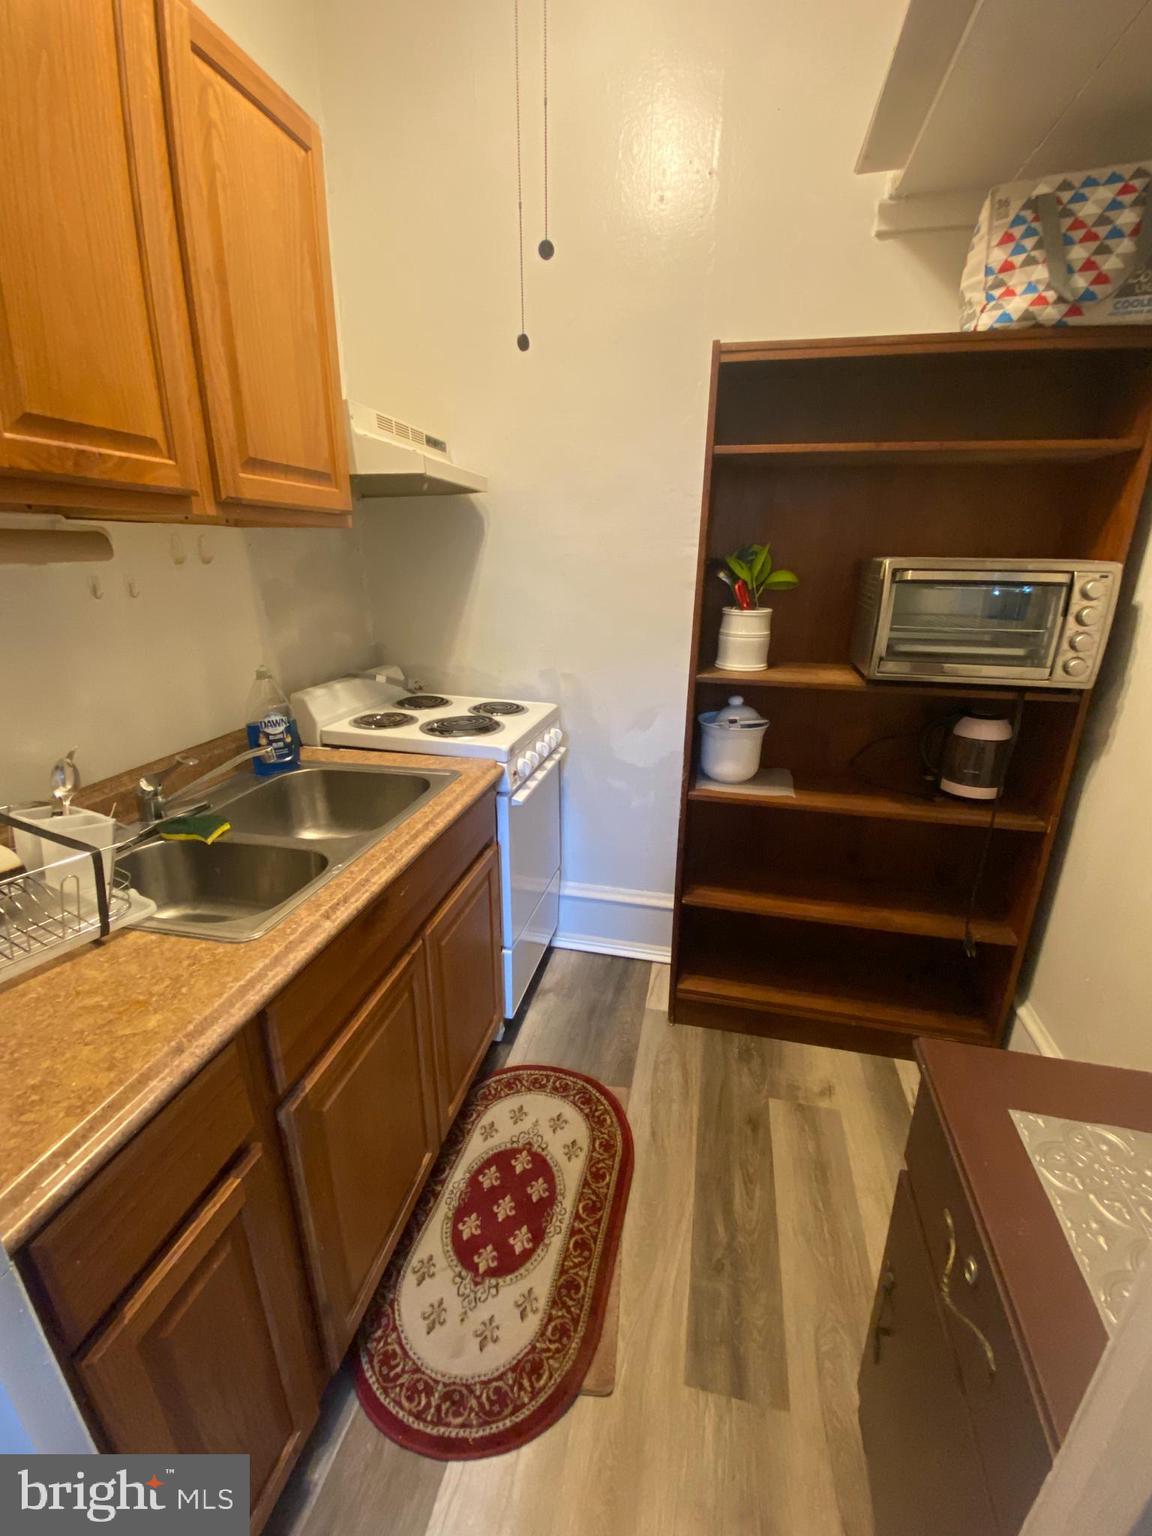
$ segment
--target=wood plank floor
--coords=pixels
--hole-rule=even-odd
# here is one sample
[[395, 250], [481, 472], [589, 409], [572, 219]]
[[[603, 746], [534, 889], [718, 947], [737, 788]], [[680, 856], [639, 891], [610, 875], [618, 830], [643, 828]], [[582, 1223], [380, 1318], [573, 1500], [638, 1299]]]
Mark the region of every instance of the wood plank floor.
[[616, 1392], [609, 1398], [581, 1397], [560, 1423], [519, 1452], [483, 1462], [443, 1464], [403, 1451], [381, 1436], [357, 1407], [345, 1373], [330, 1388], [323, 1419], [270, 1524], [272, 1536], [751, 1536], [873, 1536], [856, 1416], [855, 1378], [917, 1076], [910, 1064], [667, 1023], [667, 967], [616, 958], [556, 951], [520, 1024], [490, 1053], [487, 1068], [527, 1061], [555, 1062], [628, 1087], [637, 1159], [622, 1250], [621, 1319]]

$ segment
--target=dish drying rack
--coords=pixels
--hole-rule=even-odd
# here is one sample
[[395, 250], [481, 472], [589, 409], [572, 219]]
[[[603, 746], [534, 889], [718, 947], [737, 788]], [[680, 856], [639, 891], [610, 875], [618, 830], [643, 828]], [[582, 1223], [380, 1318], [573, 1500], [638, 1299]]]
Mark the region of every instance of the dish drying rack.
[[[127, 871], [113, 871], [110, 883], [105, 878], [103, 850], [55, 832], [48, 822], [27, 823], [0, 807], [0, 823], [73, 850], [70, 855], [49, 866], [0, 877], [0, 983], [65, 951], [105, 937], [132, 915], [135, 898]], [[50, 866], [53, 879], [46, 877]]]

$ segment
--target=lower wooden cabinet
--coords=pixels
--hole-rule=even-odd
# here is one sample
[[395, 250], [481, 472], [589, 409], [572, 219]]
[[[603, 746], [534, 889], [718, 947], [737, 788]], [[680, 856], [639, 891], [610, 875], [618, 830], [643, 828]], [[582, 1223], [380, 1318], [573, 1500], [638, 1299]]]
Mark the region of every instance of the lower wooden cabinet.
[[938, 1308], [936, 1279], [923, 1238], [907, 1172], [900, 1175], [859, 1381], [860, 1426], [869, 1469], [877, 1536], [972, 1536], [997, 1530], [955, 1358]]
[[271, 1168], [261, 1146], [252, 1146], [115, 1310], [109, 1322], [74, 1363], [113, 1448], [124, 1451], [227, 1452], [242, 1450], [249, 1453], [254, 1527], [264, 1520], [317, 1413], [318, 1387], [294, 1254], [280, 1215]]
[[337, 1367], [406, 1220], [441, 1141], [432, 1085], [431, 1021], [422, 945], [414, 944], [311, 1069], [279, 1111], [292, 1165], [328, 1363]]
[[466, 811], [379, 900], [326, 948], [62, 1208], [17, 1258], [63, 1361], [85, 1390], [97, 1441], [114, 1452], [245, 1452], [251, 1457], [252, 1530], [263, 1526], [317, 1413], [325, 1370], [340, 1365], [501, 1016], [499, 886], [493, 794]]
[[437, 1066], [437, 1087], [441, 1134], [447, 1133], [502, 1017], [502, 995], [500, 971], [500, 892], [497, 848], [491, 847], [435, 914], [424, 936], [431, 995]]

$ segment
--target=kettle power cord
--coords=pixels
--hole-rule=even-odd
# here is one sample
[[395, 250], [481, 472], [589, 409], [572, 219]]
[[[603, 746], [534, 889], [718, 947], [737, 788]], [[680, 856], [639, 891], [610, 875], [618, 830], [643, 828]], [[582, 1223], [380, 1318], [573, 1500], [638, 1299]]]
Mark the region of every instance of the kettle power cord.
[[965, 916], [965, 923], [962, 944], [965, 955], [971, 961], [976, 960], [977, 948], [972, 932], [975, 910], [990, 851], [1000, 799], [1006, 784], [1009, 770], [1019, 737], [1022, 720], [1024, 699], [1022, 692], [1017, 698], [1012, 719], [1012, 733], [996, 789], [997, 793], [990, 803], [990, 814], [986, 825], [980, 853], [970, 890]]
[[[971, 962], [977, 958], [977, 945], [972, 932], [976, 908], [987, 865], [996, 824], [999, 805], [1019, 737], [1024, 701], [1022, 693], [1016, 698], [1012, 721], [1012, 733], [994, 798], [990, 802], [990, 810], [966, 905], [963, 932], [961, 943], [965, 955]], [[892, 792], [891, 787], [873, 779], [860, 768], [860, 759], [875, 748], [894, 741], [917, 741], [923, 762], [929, 766], [925, 743], [928, 735], [961, 715], [954, 713], [931, 723], [920, 731], [891, 733], [865, 743], [853, 753], [848, 763], [848, 770], [871, 788]], [[933, 793], [927, 789], [916, 798], [934, 799]], [[935, 783], [935, 772], [925, 776], [926, 783]]]

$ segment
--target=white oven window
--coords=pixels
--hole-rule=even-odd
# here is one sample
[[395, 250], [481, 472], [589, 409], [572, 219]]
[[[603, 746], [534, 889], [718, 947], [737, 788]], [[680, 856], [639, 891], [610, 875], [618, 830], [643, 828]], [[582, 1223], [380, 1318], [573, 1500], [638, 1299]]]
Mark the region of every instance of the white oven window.
[[910, 579], [893, 584], [891, 617], [884, 659], [892, 661], [952, 663], [1011, 668], [1048, 668], [1061, 631], [1068, 588], [1063, 583], [1018, 581], [959, 581]]

